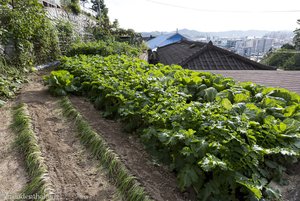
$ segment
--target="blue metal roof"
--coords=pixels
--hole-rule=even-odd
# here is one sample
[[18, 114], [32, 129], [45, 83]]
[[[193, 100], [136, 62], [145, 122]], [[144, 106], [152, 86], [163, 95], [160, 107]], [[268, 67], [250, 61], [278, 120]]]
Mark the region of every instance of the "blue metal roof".
[[178, 33], [172, 33], [170, 34], [162, 35], [158, 36], [155, 38], [151, 40], [147, 41], [147, 44], [150, 49], [156, 49], [154, 48], [160, 47], [173, 43], [180, 41], [183, 39], [187, 39], [185, 37]]

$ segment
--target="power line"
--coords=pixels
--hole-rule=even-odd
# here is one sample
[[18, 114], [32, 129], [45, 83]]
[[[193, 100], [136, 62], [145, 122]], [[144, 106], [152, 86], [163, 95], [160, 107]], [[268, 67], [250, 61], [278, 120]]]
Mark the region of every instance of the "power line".
[[170, 7], [179, 8], [189, 10], [191, 10], [203, 12], [220, 13], [220, 12], [225, 13], [300, 13], [300, 10], [223, 10], [207, 9], [203, 9], [190, 7], [173, 4], [161, 2], [153, 0], [144, 0], [152, 3], [157, 4]]

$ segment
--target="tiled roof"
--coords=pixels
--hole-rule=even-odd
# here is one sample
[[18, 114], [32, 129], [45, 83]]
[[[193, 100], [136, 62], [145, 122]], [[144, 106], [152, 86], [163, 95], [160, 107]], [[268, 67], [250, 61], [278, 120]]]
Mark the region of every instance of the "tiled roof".
[[263, 71], [253, 70], [247, 71], [231, 70], [225, 71], [227, 70], [212, 70], [208, 72], [211, 72], [216, 74], [220, 74], [226, 77], [230, 77], [238, 81], [250, 81], [259, 84], [271, 87], [278, 87], [285, 88], [291, 91], [298, 92], [296, 93], [300, 94], [300, 71], [280, 71], [282, 70], [274, 71], [267, 71], [269, 70]]
[[211, 42], [207, 43], [189, 41], [183, 40], [176, 43], [170, 44], [166, 46], [158, 48], [157, 50], [159, 62], [168, 65], [173, 64], [177, 64], [189, 69], [196, 70], [277, 70], [273, 67], [267, 66], [253, 61], [229, 51], [215, 46]]

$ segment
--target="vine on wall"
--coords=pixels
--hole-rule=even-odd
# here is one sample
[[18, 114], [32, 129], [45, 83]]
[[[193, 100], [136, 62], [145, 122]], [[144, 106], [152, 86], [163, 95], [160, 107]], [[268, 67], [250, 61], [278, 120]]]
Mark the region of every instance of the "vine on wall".
[[42, 5], [36, 0], [0, 0], [1, 9], [0, 12], [0, 32], [1, 44], [10, 48], [13, 54], [9, 53], [7, 49], [3, 52], [9, 64], [19, 67], [30, 66], [34, 64], [40, 64], [57, 58], [60, 54], [58, 43], [58, 37], [57, 32], [51, 22], [47, 17]]

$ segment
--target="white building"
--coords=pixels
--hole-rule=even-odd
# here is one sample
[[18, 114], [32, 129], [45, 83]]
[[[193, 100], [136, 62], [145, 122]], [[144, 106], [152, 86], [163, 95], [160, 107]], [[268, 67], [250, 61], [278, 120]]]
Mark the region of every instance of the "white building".
[[269, 38], [262, 38], [258, 40], [256, 46], [256, 52], [261, 53], [265, 53], [269, 51], [272, 47], [273, 43], [273, 39]]

